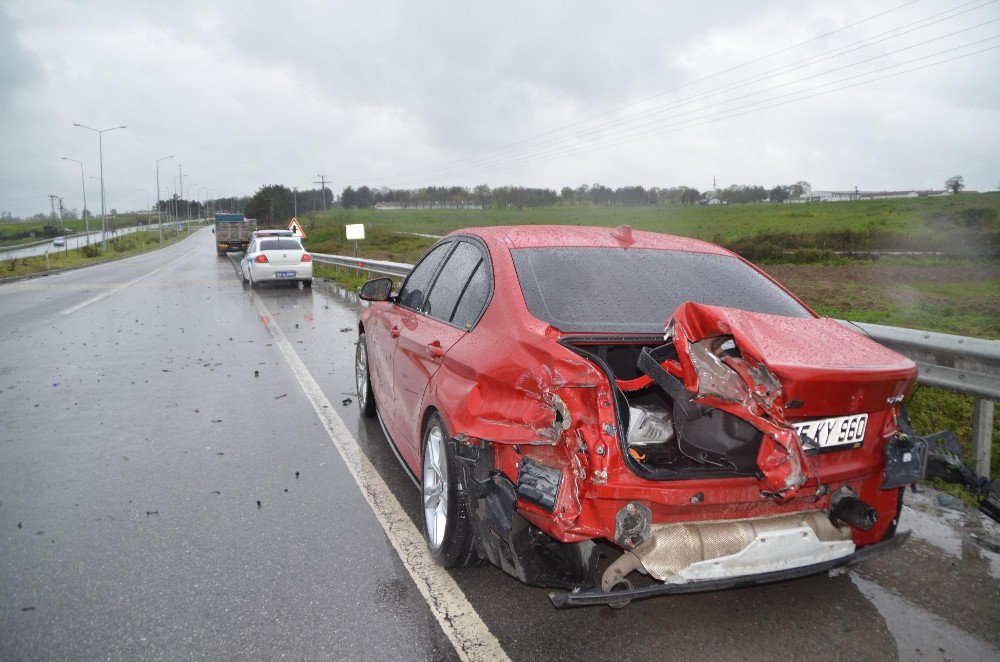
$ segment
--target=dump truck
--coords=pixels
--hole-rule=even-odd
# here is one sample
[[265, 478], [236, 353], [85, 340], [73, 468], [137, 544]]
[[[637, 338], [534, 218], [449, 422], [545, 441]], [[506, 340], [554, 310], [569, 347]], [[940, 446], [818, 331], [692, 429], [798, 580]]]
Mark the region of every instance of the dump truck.
[[242, 214], [232, 213], [216, 213], [215, 218], [215, 225], [214, 229], [215, 239], [215, 244], [218, 255], [222, 256], [233, 251], [245, 251], [248, 247], [253, 229], [252, 225]]

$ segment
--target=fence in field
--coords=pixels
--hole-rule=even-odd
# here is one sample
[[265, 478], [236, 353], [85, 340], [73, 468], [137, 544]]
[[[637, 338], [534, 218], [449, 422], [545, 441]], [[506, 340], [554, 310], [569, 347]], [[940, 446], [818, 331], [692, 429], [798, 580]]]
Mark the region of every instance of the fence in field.
[[[975, 397], [972, 431], [974, 466], [979, 475], [989, 476], [992, 433], [995, 403], [1000, 397], [1000, 341], [961, 336], [896, 327], [839, 320], [844, 324], [915, 361], [919, 369], [918, 383], [938, 387]], [[404, 278], [414, 265], [354, 257], [313, 253], [314, 262], [375, 275]]]

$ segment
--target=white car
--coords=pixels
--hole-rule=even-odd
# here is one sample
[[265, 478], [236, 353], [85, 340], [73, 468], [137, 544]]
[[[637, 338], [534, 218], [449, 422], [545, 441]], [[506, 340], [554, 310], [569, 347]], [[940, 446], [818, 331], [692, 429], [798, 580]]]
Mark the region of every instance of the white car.
[[305, 287], [311, 287], [313, 278], [313, 268], [311, 255], [304, 249], [299, 239], [294, 237], [270, 237], [264, 236], [253, 238], [241, 262], [241, 277], [253, 287], [262, 282], [290, 281], [295, 282], [302, 282]]
[[55, 238], [52, 243], [52, 247], [64, 247], [66, 244], [65, 238], [60, 236]]

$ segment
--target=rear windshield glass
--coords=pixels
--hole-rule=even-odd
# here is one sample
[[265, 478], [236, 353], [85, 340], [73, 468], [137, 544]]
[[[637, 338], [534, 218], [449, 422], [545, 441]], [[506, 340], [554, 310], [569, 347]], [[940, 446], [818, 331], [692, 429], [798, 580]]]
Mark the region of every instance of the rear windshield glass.
[[638, 333], [660, 333], [676, 307], [687, 301], [790, 317], [811, 317], [806, 309], [764, 276], [740, 260], [729, 256], [664, 250], [604, 248], [542, 248], [513, 250], [512, 255], [527, 307], [533, 316], [567, 332], [600, 331]]
[[302, 247], [298, 240], [292, 239], [277, 238], [275, 239], [266, 239], [262, 240], [260, 246], [262, 251], [273, 250], [302, 250]]

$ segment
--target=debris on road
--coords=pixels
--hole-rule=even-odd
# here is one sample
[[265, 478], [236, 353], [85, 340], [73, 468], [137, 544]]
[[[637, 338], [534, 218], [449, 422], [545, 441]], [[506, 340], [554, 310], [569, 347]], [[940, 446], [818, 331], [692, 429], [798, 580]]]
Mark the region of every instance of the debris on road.
[[262, 505], [260, 500], [257, 500], [256, 503], [256, 505], [258, 509], [262, 508]]
[[221, 423], [222, 421], [222, 419], [214, 419], [210, 422], [215, 423]]
[[255, 378], [258, 377], [259, 377], [259, 370], [254, 370], [254, 374]]
[[[940, 479], [946, 482], [961, 485], [970, 491], [976, 498], [979, 511], [1000, 523], [1000, 485], [996, 481], [978, 474], [962, 459], [962, 448], [951, 431], [943, 431], [927, 437], [930, 452], [927, 465], [926, 476], [928, 480]], [[951, 507], [942, 502], [942, 506]]]
[[946, 493], [942, 493], [938, 495], [938, 502], [940, 506], [954, 510], [964, 511], [965, 507], [961, 499]]
[[349, 405], [353, 402], [352, 398], [348, 397], [343, 400], [342, 403], [345, 406]]
[[340, 329], [340, 332], [343, 333], [351, 332], [353, 328], [349, 327], [345, 327]]
[[300, 476], [300, 475], [299, 471], [296, 471], [295, 473], [295, 477], [297, 480]]
[[287, 397], [287, 393], [284, 393], [278, 396], [275, 396], [274, 400], [275, 399], [280, 399], [286, 397]]
[[159, 511], [152, 511], [148, 510], [147, 509], [146, 514], [147, 517], [151, 515], [159, 515]]

